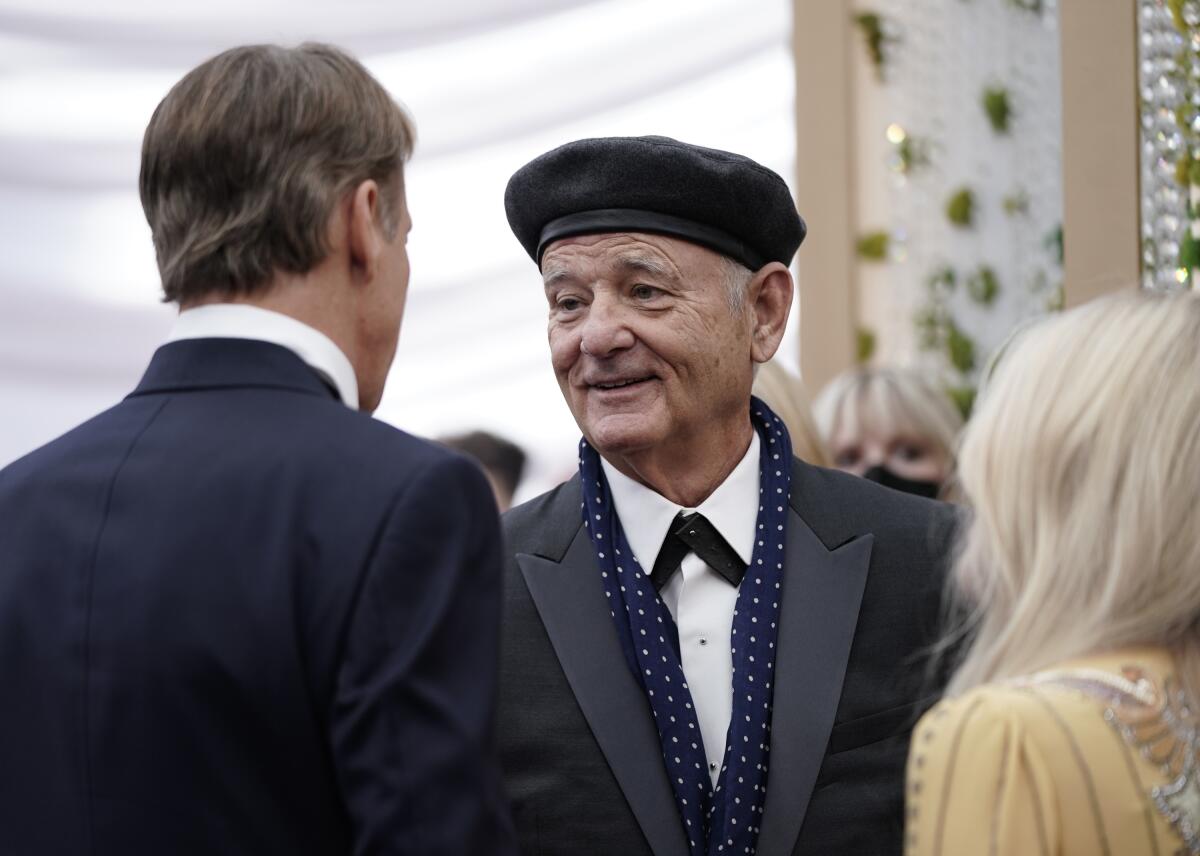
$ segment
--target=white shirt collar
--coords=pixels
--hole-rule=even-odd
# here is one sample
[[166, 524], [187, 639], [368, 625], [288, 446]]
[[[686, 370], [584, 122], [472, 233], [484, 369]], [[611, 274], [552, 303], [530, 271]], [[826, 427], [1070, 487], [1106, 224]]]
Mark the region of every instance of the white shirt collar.
[[202, 338], [229, 338], [259, 340], [285, 347], [293, 352], [334, 387], [345, 405], [356, 411], [359, 405], [357, 379], [352, 365], [342, 350], [328, 337], [314, 328], [287, 315], [247, 304], [211, 304], [180, 311], [166, 342]]
[[602, 458], [601, 463], [608, 481], [614, 505], [629, 544], [643, 572], [649, 575], [673, 519], [678, 512], [698, 511], [708, 519], [743, 560], [749, 565], [753, 550], [759, 501], [759, 455], [760, 441], [755, 430], [748, 450], [729, 476], [695, 509], [684, 508], [673, 503], [653, 490], [624, 475]]

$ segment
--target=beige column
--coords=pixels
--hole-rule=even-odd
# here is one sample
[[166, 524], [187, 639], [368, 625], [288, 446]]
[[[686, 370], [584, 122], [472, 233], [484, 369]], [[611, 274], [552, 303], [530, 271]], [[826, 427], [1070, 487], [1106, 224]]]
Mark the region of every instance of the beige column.
[[856, 299], [854, 242], [855, 224], [854, 199], [853, 91], [851, 75], [851, 12], [841, 0], [793, 0], [793, 39], [795, 55], [797, 144], [796, 149], [796, 186], [798, 207], [810, 230], [798, 254], [800, 313], [800, 364], [806, 387], [815, 393], [837, 373], [855, 364]]
[[1061, 63], [1063, 104], [1064, 274], [1066, 305], [1073, 306], [1110, 291], [1138, 286], [1140, 275], [1139, 113], [1136, 0], [1060, 0]]

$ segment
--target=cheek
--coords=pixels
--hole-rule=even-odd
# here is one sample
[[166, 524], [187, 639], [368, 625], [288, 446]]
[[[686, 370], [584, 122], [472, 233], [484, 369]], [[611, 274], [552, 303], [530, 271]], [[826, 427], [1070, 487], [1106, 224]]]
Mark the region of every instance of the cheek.
[[702, 345], [697, 345], [697, 337], [687, 326], [669, 320], [647, 319], [637, 319], [627, 326], [636, 342], [639, 354], [663, 364], [680, 373], [691, 374], [701, 370], [702, 364], [708, 359]]
[[562, 373], [570, 369], [575, 362], [579, 354], [579, 336], [551, 321], [548, 327], [548, 341], [551, 353], [551, 362], [556, 373]]
[[918, 480], [939, 481], [944, 478], [944, 463], [939, 456], [933, 453], [929, 453], [918, 458], [909, 460], [897, 460], [892, 465], [892, 469], [904, 476]]
[[395, 326], [399, 324], [403, 317], [406, 301], [406, 294], [404, 290], [400, 289], [393, 293], [391, 300], [389, 302], [389, 311], [385, 314], [389, 324]]
[[717, 389], [729, 387], [729, 380], [743, 371], [747, 373], [751, 372], [749, 339], [741, 329], [725, 318], [701, 319], [684, 327], [678, 340], [675, 344], [675, 351], [691, 367], [691, 371], [714, 383], [713, 393]]

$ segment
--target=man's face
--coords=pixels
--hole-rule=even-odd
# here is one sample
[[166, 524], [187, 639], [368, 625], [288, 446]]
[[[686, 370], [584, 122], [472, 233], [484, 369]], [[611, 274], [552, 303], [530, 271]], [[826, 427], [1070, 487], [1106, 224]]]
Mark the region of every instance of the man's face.
[[638, 233], [618, 233], [565, 239], [552, 244], [543, 255], [542, 268], [549, 311], [548, 333], [554, 370], [565, 399], [586, 439], [606, 457], [667, 449], [671, 443], [695, 442], [708, 432], [724, 430], [730, 421], [745, 417], [752, 381], [751, 312], [732, 312], [720, 256], [700, 246], [668, 237]]
[[407, 238], [412, 226], [404, 192], [400, 189], [395, 205], [396, 234], [389, 240], [386, 234], [382, 235], [383, 245], [377, 261], [378, 267], [376, 279], [371, 285], [371, 292], [362, 316], [370, 360], [366, 378], [360, 380], [361, 409], [371, 412], [377, 407], [382, 396], [387, 374], [395, 355], [405, 306], [410, 273], [410, 268], [407, 250]]

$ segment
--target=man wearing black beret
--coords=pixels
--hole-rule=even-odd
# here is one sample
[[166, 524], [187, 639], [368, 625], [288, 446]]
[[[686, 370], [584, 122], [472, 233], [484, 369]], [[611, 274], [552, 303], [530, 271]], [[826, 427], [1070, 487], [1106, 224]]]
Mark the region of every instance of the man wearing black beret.
[[756, 365], [770, 360], [780, 343], [794, 294], [789, 265], [806, 231], [781, 177], [746, 157], [656, 137], [578, 140], [537, 158], [511, 177], [505, 200], [510, 225], [543, 276], [552, 364], [565, 399], [583, 433], [578, 477], [507, 514], [508, 562], [501, 679], [500, 737], [505, 775], [525, 853], [600, 854], [672, 856], [900, 853], [903, 833], [903, 770], [911, 727], [933, 692], [916, 658], [935, 636], [944, 555], [953, 524], [949, 508], [795, 460], [783, 423], [750, 392]]

